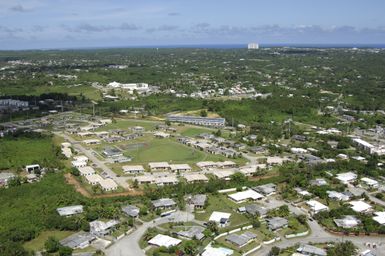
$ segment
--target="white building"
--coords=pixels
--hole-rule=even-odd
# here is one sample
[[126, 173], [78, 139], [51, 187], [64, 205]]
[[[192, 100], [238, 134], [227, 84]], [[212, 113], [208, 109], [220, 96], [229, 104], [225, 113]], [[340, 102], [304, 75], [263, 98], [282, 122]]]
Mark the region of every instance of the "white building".
[[129, 166], [127, 165], [122, 167], [124, 173], [129, 174], [136, 174], [143, 173], [145, 170], [143, 166], [141, 165], [137, 165]]
[[148, 164], [151, 171], [168, 170], [170, 170], [170, 165], [166, 162], [152, 162], [148, 163]]
[[356, 174], [352, 172], [347, 172], [345, 173], [341, 173], [337, 174], [336, 180], [337, 179], [343, 183], [343, 184], [347, 184], [353, 182], [357, 179], [357, 174]]
[[362, 201], [352, 201], [348, 203], [350, 204], [352, 209], [356, 212], [361, 213], [369, 212], [371, 210], [372, 206]]
[[190, 171], [193, 169], [187, 164], [171, 164], [170, 167], [171, 171], [173, 172]]
[[104, 179], [98, 174], [92, 174], [94, 175], [89, 175], [85, 176], [86, 181], [90, 184], [93, 185], [95, 185], [100, 184], [98, 183]]
[[375, 180], [370, 178], [364, 177], [365, 178], [361, 178], [361, 181], [365, 183], [369, 188], [375, 189], [379, 187], [379, 185], [378, 181]]
[[94, 169], [90, 166], [87, 166], [83, 167], [79, 167], [78, 169], [80, 173], [81, 176], [87, 176], [92, 175], [96, 173]]
[[251, 189], [250, 189], [243, 191], [228, 195], [228, 197], [237, 203], [241, 203], [247, 201], [247, 200], [251, 200], [255, 201], [263, 198], [265, 197], [261, 194]]
[[311, 212], [314, 214], [316, 214], [322, 211], [327, 211], [330, 209], [327, 206], [317, 201], [313, 200], [310, 200], [305, 203], [309, 206]]
[[170, 247], [179, 245], [182, 241], [179, 239], [174, 238], [166, 235], [160, 234], [157, 235], [148, 241], [148, 244], [153, 245], [160, 247], [164, 246], [164, 247], [168, 248]]
[[116, 82], [115, 81], [108, 84], [107, 83], [107, 87], [112, 88], [119, 89], [119, 88], [127, 91], [131, 94], [135, 93], [133, 92], [135, 91], [139, 93], [139, 94], [146, 93], [150, 91], [149, 85], [146, 83], [129, 83], [125, 84]]
[[82, 213], [83, 211], [83, 206], [81, 205], [73, 205], [75, 206], [70, 206], [59, 208], [56, 209], [59, 215], [62, 216], [70, 216]]
[[223, 212], [214, 211], [211, 215], [209, 219], [209, 221], [213, 221], [221, 225], [222, 226], [224, 226], [229, 223], [229, 220], [231, 216], [231, 213], [227, 213]]
[[104, 179], [100, 181], [99, 182], [100, 185], [104, 191], [112, 191], [117, 189], [118, 187], [118, 186], [114, 180], [110, 178], [106, 179]]
[[373, 220], [374, 220], [380, 224], [381, 225], [385, 225], [385, 212], [376, 212], [374, 213], [375, 217], [374, 215]]
[[248, 43], [247, 49], [248, 48], [250, 50], [254, 50], [259, 49], [259, 44], [257, 43]]
[[87, 166], [87, 162], [76, 160], [74, 161], [71, 162], [71, 163], [73, 167], [78, 168]]

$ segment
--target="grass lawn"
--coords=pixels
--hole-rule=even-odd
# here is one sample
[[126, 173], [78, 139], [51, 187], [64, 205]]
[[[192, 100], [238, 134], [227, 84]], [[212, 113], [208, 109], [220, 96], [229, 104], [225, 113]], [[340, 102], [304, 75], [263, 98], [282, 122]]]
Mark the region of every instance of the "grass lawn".
[[22, 168], [28, 164], [40, 163], [41, 164], [45, 163], [56, 162], [55, 152], [54, 154], [52, 139], [50, 138], [38, 138], [34, 139], [26, 138], [19, 138], [17, 139], [0, 139], [0, 169], [15, 169]]
[[147, 142], [141, 147], [137, 149], [129, 150], [125, 151], [125, 154], [133, 158], [131, 164], [139, 164], [137, 163], [145, 164], [149, 162], [166, 161], [170, 163], [183, 163], [194, 164], [200, 161], [222, 161], [227, 159], [221, 156], [213, 155], [206, 154], [206, 153], [186, 146], [179, 143], [171, 139], [160, 139], [148, 138]]
[[202, 133], [211, 133], [216, 130], [214, 130], [205, 128], [194, 127], [188, 126], [181, 126], [180, 130], [180, 134], [183, 136], [194, 137]]
[[61, 240], [69, 236], [75, 232], [69, 231], [43, 231], [34, 239], [25, 243], [24, 244], [24, 248], [31, 251], [39, 251], [43, 249], [44, 248], [44, 244], [47, 240], [50, 237], [54, 237], [59, 240]]
[[210, 216], [211, 216], [212, 212], [217, 211], [222, 212], [231, 213], [230, 222], [230, 226], [226, 227], [226, 229], [232, 229], [239, 225], [247, 224], [250, 222], [249, 221], [246, 216], [238, 213], [236, 209], [240, 207], [241, 206], [237, 204], [226, 198], [226, 195], [222, 195], [221, 194], [217, 195], [209, 195], [208, 200], [208, 205], [204, 213], [196, 213], [194, 217], [198, 220], [204, 221], [208, 221]]

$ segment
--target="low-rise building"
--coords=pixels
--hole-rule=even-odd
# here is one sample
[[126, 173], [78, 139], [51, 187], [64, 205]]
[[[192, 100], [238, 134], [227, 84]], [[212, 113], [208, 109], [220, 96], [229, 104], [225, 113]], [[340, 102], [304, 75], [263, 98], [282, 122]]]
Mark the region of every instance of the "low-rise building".
[[248, 231], [244, 233], [239, 235], [237, 234], [232, 234], [228, 235], [225, 239], [226, 241], [231, 243], [235, 245], [240, 248], [241, 247], [245, 246], [247, 244], [256, 239], [257, 235], [251, 232]]
[[341, 201], [348, 201], [350, 198], [351, 197], [347, 194], [335, 191], [327, 191], [328, 197], [334, 200]]
[[95, 236], [90, 234], [83, 231], [80, 231], [80, 232], [73, 234], [68, 237], [59, 241], [62, 246], [68, 247], [72, 249], [83, 249], [89, 246], [94, 239], [95, 241], [96, 237]]
[[143, 166], [141, 165], [126, 165], [122, 167], [124, 173], [129, 174], [139, 174], [144, 172], [145, 170]]
[[79, 167], [78, 169], [81, 176], [85, 176], [94, 175], [96, 173], [94, 169], [90, 166], [85, 166], [83, 167]]
[[204, 182], [208, 182], [209, 179], [203, 174], [199, 173], [185, 173], [187, 174], [183, 174], [183, 176], [186, 180], [189, 183]]
[[373, 220], [380, 224], [381, 225], [385, 225], [385, 212], [374, 212], [374, 215]]
[[366, 213], [372, 210], [372, 206], [363, 201], [352, 201], [348, 203], [350, 204], [353, 211], [360, 213]]
[[379, 182], [375, 180], [370, 178], [364, 177], [365, 178], [361, 178], [361, 180], [364, 184], [365, 183], [366, 186], [372, 189], [377, 189], [379, 186]]
[[255, 204], [250, 204], [243, 207], [238, 208], [238, 211], [242, 213], [246, 213], [254, 216], [265, 217], [268, 212], [268, 209], [262, 206]]
[[98, 174], [94, 174], [92, 175], [85, 176], [86, 181], [91, 185], [95, 185], [100, 184], [98, 183], [104, 179]]
[[305, 244], [302, 245], [301, 244], [297, 250], [297, 252], [298, 252], [304, 255], [315, 256], [326, 256], [327, 254], [327, 252], [323, 249], [311, 245]]
[[344, 172], [346, 173], [341, 173], [337, 174], [336, 180], [337, 178], [341, 183], [346, 184], [354, 182], [357, 178], [357, 174], [356, 174], [352, 172]]
[[237, 203], [241, 203], [246, 201], [249, 200], [255, 201], [263, 198], [265, 197], [261, 194], [251, 189], [246, 189], [248, 190], [243, 191], [228, 195], [228, 197]]
[[69, 217], [67, 216], [72, 216], [78, 214], [83, 213], [83, 206], [81, 205], [72, 205], [74, 206], [70, 206], [59, 208], [56, 209], [59, 215], [62, 216]]
[[266, 219], [268, 226], [269, 229], [273, 231], [280, 229], [285, 228], [288, 226], [288, 220], [284, 218], [278, 217], [272, 217], [274, 218]]
[[110, 178], [106, 178], [108, 179], [104, 179], [100, 181], [99, 180], [99, 184], [104, 191], [112, 191], [117, 189], [118, 187], [118, 186], [114, 180]]
[[219, 226], [223, 227], [229, 224], [231, 215], [231, 213], [227, 213], [223, 212], [213, 211], [209, 219], [209, 221], [211, 221], [216, 222]]
[[87, 162], [82, 161], [78, 160], [75, 160], [71, 162], [72, 166], [79, 169], [80, 167], [84, 167], [87, 166]]
[[217, 163], [212, 161], [204, 161], [196, 163], [196, 166], [202, 170], [206, 170], [208, 169], [217, 167]]
[[139, 208], [133, 205], [128, 205], [123, 207], [122, 206], [122, 210], [126, 215], [130, 216], [128, 217], [137, 218], [139, 216], [140, 210]]
[[346, 229], [353, 228], [357, 226], [362, 222], [354, 216], [348, 215], [342, 218], [338, 219], [334, 219], [334, 223], [335, 223], [337, 227], [346, 228]]
[[170, 170], [170, 165], [166, 162], [151, 162], [149, 163], [148, 163], [150, 170], [153, 171]]
[[203, 232], [205, 229], [204, 227], [198, 226], [193, 226], [188, 229], [189, 230], [184, 230], [177, 232], [177, 235], [183, 238], [192, 240], [193, 239], [202, 240], [205, 236], [203, 233]]
[[179, 245], [182, 241], [179, 239], [174, 238], [166, 235], [160, 234], [157, 235], [148, 241], [148, 244], [160, 247], [164, 247], [168, 248], [170, 247]]
[[193, 205], [195, 209], [202, 209], [204, 208], [206, 203], [207, 197], [205, 194], [196, 194], [198, 195], [194, 195], [190, 198], [189, 203]]
[[316, 178], [318, 179], [311, 180], [310, 183], [311, 185], [316, 186], [321, 186], [328, 185], [327, 181], [325, 179], [321, 178]]
[[269, 184], [266, 184], [254, 187], [253, 190], [258, 192], [264, 195], [264, 196], [268, 196], [272, 195], [276, 193], [276, 185], [272, 183], [267, 183]]
[[25, 169], [26, 171], [26, 172], [30, 173], [34, 173], [36, 171], [40, 171], [41, 168], [39, 164], [33, 164], [31, 165], [26, 165]]
[[111, 233], [110, 232], [119, 224], [119, 221], [115, 220], [111, 220], [106, 222], [98, 220], [96, 220], [89, 223], [90, 227], [90, 232], [92, 235], [99, 236], [104, 236]]
[[181, 172], [190, 171], [193, 169], [187, 164], [173, 164], [169, 165], [169, 166], [172, 172]]
[[173, 200], [169, 198], [160, 198], [162, 199], [154, 200], [151, 202], [153, 207], [153, 209], [171, 209], [176, 207], [176, 202]]
[[310, 211], [314, 214], [316, 214], [322, 211], [328, 211], [329, 209], [330, 208], [325, 205], [315, 200], [310, 200], [306, 202], [306, 203], [310, 209]]

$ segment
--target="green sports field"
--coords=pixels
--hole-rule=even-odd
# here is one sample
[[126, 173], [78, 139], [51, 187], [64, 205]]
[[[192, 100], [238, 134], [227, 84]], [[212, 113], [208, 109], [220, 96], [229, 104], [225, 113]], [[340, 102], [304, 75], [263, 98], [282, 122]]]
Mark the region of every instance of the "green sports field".
[[211, 155], [206, 153], [186, 146], [179, 143], [171, 139], [148, 139], [148, 140], [135, 149], [135, 148], [125, 151], [125, 154], [131, 156], [133, 159], [132, 163], [138, 163], [145, 164], [149, 162], [166, 161], [170, 163], [186, 163], [193, 164], [200, 161], [222, 161], [227, 159], [223, 156]]

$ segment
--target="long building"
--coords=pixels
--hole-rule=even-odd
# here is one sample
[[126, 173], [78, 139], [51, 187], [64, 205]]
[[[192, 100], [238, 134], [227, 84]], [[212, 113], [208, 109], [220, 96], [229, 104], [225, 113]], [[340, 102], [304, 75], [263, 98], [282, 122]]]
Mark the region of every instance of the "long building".
[[190, 124], [206, 126], [217, 127], [224, 127], [225, 125], [225, 119], [223, 118], [214, 118], [204, 117], [188, 116], [184, 116], [170, 115], [166, 118], [171, 122], [188, 123]]

